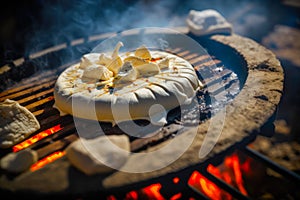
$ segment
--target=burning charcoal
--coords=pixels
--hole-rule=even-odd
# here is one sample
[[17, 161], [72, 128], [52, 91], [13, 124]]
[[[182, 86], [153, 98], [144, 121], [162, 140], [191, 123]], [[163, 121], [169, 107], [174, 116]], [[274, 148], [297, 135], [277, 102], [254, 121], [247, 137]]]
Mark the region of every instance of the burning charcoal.
[[[72, 143], [66, 150], [66, 155], [69, 160], [71, 164], [84, 173], [88, 175], [92, 175], [100, 173], [106, 173], [112, 171], [113, 169], [105, 165], [104, 163], [110, 164], [116, 168], [118, 168], [125, 164], [129, 155], [130, 151], [130, 147], [129, 138], [124, 135], [119, 136], [115, 135], [108, 136], [102, 136], [92, 139], [87, 140], [82, 138]], [[124, 150], [121, 153], [117, 150], [122, 149]]]
[[202, 11], [199, 11], [191, 10], [188, 17], [186, 21], [190, 31], [194, 34], [199, 36], [203, 35], [218, 34], [231, 34], [232, 32], [232, 25], [226, 21], [226, 20], [221, 14], [214, 10], [210, 9]]
[[3, 169], [9, 172], [16, 173], [20, 173], [25, 171], [29, 169], [31, 165], [38, 161], [38, 157], [37, 152], [33, 150], [29, 149], [25, 149], [16, 153], [11, 153], [2, 158], [0, 164], [2, 169]]

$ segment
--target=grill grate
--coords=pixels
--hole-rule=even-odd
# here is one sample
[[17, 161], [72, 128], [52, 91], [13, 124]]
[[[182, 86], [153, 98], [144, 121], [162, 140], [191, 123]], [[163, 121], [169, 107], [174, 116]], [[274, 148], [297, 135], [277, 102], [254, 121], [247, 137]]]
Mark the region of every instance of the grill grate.
[[[78, 138], [73, 121], [72, 116], [59, 116], [59, 112], [54, 108], [52, 108], [54, 102], [53, 91], [54, 85], [58, 75], [56, 70], [53, 70], [48, 73], [40, 73], [28, 79], [27, 84], [12, 88], [0, 93], [0, 101], [7, 99], [15, 100], [28, 109], [35, 115], [40, 123], [41, 127], [35, 134], [37, 134], [55, 126], [59, 125], [63, 128], [56, 133], [41, 140], [29, 147], [37, 151], [40, 159], [49, 154], [58, 150], [62, 150], [70, 143]], [[225, 68], [223, 63], [218, 59], [214, 57], [210, 58], [208, 55], [204, 56], [200, 56], [196, 54], [192, 54], [188, 51], [183, 51], [179, 48], [176, 49], [170, 51], [184, 58], [190, 62], [200, 74], [204, 74], [207, 79], [201, 80], [211, 87], [217, 84], [216, 90], [211, 92], [215, 95], [225, 90], [219, 90], [218, 82], [223, 81], [224, 83], [224, 87], [228, 89], [239, 87], [239, 83], [238, 79], [227, 81], [225, 79], [233, 73], [229, 68]], [[171, 124], [159, 131], [161, 134], [157, 133], [153, 137], [136, 139], [131, 144], [131, 149], [135, 152], [141, 149], [145, 149], [147, 146], [152, 145], [171, 136], [178, 131], [181, 127]], [[109, 130], [115, 134], [119, 132], [117, 129], [109, 126], [108, 128], [104, 127], [104, 130]], [[201, 101], [205, 102], [205, 98], [203, 93], [200, 94]], [[222, 71], [219, 72], [214, 69], [222, 67]], [[206, 106], [202, 111], [209, 110]], [[234, 82], [235, 86], [231, 86], [232, 82]]]

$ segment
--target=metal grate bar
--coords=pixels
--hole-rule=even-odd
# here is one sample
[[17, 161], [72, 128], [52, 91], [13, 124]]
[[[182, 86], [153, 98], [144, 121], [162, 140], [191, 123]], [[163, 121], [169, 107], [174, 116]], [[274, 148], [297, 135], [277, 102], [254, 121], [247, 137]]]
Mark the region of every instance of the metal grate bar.
[[34, 115], [35, 116], [37, 116], [35, 117], [39, 116], [44, 113], [44, 109], [40, 110], [39, 110], [32, 112]]
[[195, 58], [191, 59], [184, 58], [187, 59], [192, 65], [196, 65], [198, 64], [200, 65], [201, 63], [210, 61], [212, 58], [208, 55], [201, 55]]
[[245, 153], [256, 160], [258, 160], [265, 164], [266, 165], [273, 170], [277, 172], [285, 177], [287, 177], [296, 182], [300, 183], [300, 176], [292, 171], [285, 168], [281, 166], [274, 162], [270, 159], [258, 152], [248, 147], [244, 147], [246, 148], [243, 148], [243, 152]]
[[193, 59], [197, 58], [200, 56], [196, 53], [192, 53], [190, 54], [186, 56], [185, 55], [185, 59], [189, 61]]
[[33, 77], [24, 81], [24, 84], [20, 85], [21, 86], [11, 88], [4, 91], [0, 93], [1, 100], [2, 98], [3, 97], [8, 98], [4, 96], [6, 96], [9, 95], [13, 93], [19, 92], [26, 89], [30, 88], [43, 83], [49, 82], [49, 81], [54, 79], [57, 78], [56, 71], [49, 71], [51, 72], [46, 72]]
[[24, 106], [25, 104], [25, 107], [28, 103], [29, 102], [35, 99], [41, 98], [52, 94], [54, 90], [54, 88], [50, 88], [49, 90], [46, 90], [37, 94], [32, 95], [28, 97], [24, 98], [20, 100], [18, 100], [18, 104], [19, 103]]
[[63, 138], [63, 139], [55, 141], [56, 142], [51, 141], [49, 145], [43, 147], [37, 150], [38, 158], [39, 159], [40, 159], [48, 155], [53, 152], [58, 151], [65, 148], [67, 146], [78, 138], [77, 134], [73, 133], [75, 134], [72, 134]]
[[177, 55], [183, 57], [187, 55], [189, 55], [190, 52], [186, 50], [187, 51], [184, 51], [177, 53]]
[[38, 84], [37, 86], [23, 90], [19, 92], [11, 94], [7, 96], [2, 97], [1, 96], [0, 101], [2, 101], [6, 99], [20, 99], [20, 97], [27, 96], [33, 93], [34, 92], [36, 92], [40, 90], [45, 90], [45, 88], [49, 88], [53, 87], [53, 86], [56, 81], [54, 77], [53, 76], [53, 80], [49, 81], [46, 82], [42, 84]]
[[39, 108], [40, 107], [45, 106], [43, 105], [54, 100], [54, 96], [51, 96], [47, 97], [43, 99], [37, 101], [31, 104], [24, 106], [31, 111], [33, 111]]

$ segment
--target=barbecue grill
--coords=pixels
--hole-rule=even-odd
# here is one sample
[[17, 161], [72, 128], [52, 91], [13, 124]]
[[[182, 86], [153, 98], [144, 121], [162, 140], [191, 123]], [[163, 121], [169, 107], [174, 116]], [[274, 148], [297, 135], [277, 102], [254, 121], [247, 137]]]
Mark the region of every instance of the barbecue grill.
[[[16, 152], [24, 148], [30, 148], [37, 151], [39, 159], [28, 171], [20, 174], [12, 174], [2, 171], [0, 177], [0, 187], [2, 192], [14, 197], [30, 196], [30, 198], [76, 198], [98, 199], [102, 197], [109, 199], [128, 199], [147, 194], [144, 189], [152, 186], [151, 194], [158, 198], [191, 199], [206, 199], [213, 198], [193, 185], [190, 178], [200, 174], [230, 196], [237, 199], [247, 199], [251, 198], [238, 188], [234, 187], [210, 173], [209, 165], [217, 166], [222, 163], [226, 156], [238, 151], [276, 171], [290, 180], [299, 183], [300, 179], [298, 175], [279, 166], [254, 150], [249, 146], [255, 139], [258, 134], [270, 136], [274, 128], [273, 124], [283, 88], [283, 71], [279, 62], [272, 52], [250, 39], [235, 34], [231, 35], [217, 35], [197, 37], [189, 33], [186, 28], [173, 28], [191, 37], [205, 48], [212, 58], [179, 48], [167, 50], [184, 58], [192, 64], [207, 87], [213, 88], [213, 90], [205, 90], [198, 94], [198, 99], [202, 104], [198, 131], [193, 143], [181, 157], [169, 166], [156, 171], [139, 174], [117, 171], [107, 174], [87, 176], [72, 167], [64, 155], [64, 149], [72, 142], [79, 138], [71, 115], [60, 116], [58, 111], [52, 107], [54, 103], [53, 92], [53, 87], [58, 76], [65, 68], [76, 62], [84, 53], [88, 53], [96, 44], [116, 33], [109, 33], [101, 34], [66, 42], [17, 59], [2, 67], [1, 82], [3, 82], [0, 95], [0, 102], [8, 98], [17, 101], [31, 111], [37, 118], [41, 125], [40, 129], [29, 138], [37, 142], [31, 144], [24, 141], [10, 149], [1, 150], [2, 157], [11, 152]], [[170, 140], [179, 141], [189, 136], [189, 129], [185, 130], [179, 124], [173, 123], [164, 127], [149, 138], [140, 138], [131, 140], [131, 148], [132, 152], [148, 151], [158, 148]], [[199, 159], [199, 151], [204, 140], [212, 117], [218, 117], [219, 113], [212, 114], [211, 99], [218, 95], [222, 100], [220, 107], [226, 109], [226, 116], [221, 136], [209, 155]], [[118, 128], [104, 123], [103, 128], [106, 134], [123, 134]], [[148, 165], [150, 161], [144, 160], [138, 156], [130, 158]], [[201, 74], [206, 74], [204, 80]]]

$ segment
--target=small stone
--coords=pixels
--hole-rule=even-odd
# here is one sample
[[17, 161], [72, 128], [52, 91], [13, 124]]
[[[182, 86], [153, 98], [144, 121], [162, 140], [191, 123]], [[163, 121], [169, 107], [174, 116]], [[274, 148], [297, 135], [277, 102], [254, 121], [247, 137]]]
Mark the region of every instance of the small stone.
[[232, 32], [232, 25], [228, 22], [226, 20], [220, 13], [216, 11], [211, 9], [206, 9], [208, 10], [201, 11], [191, 10], [186, 21], [187, 24], [191, 33], [192, 33], [199, 36], [205, 35], [216, 34], [231, 34]]
[[87, 175], [92, 175], [100, 173], [107, 173], [119, 168], [123, 166], [126, 162], [130, 153], [130, 147], [129, 138], [125, 135], [111, 135], [109, 136], [102, 136], [92, 139], [87, 139], [81, 138], [68, 146], [66, 150], [66, 155], [71, 164], [78, 169]]
[[0, 164], [2, 169], [3, 169], [9, 172], [16, 173], [20, 173], [25, 171], [29, 169], [31, 165], [38, 161], [38, 157], [37, 152], [33, 150], [29, 149], [25, 149], [16, 153], [10, 153], [6, 155], [6, 156], [2, 158]]

